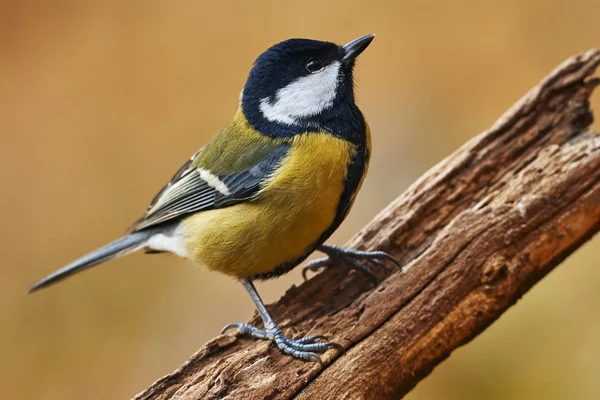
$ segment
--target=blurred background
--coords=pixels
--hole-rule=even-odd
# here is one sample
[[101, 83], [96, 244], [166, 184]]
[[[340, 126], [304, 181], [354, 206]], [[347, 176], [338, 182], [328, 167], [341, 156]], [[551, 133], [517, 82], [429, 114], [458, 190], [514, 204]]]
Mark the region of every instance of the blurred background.
[[[304, 1], [300, 2], [124, 0], [84, 1], [0, 0], [0, 168], [3, 226], [0, 237], [2, 257], [0, 287], [0, 385], [3, 399], [126, 399], [177, 367], [227, 323], [249, 318], [254, 309], [242, 287], [228, 278], [197, 269], [174, 257], [134, 255], [112, 262], [30, 297], [24, 294], [28, 285], [81, 254], [117, 237], [144, 211], [150, 199], [175, 171], [234, 114], [240, 89], [255, 57], [273, 43], [292, 37], [309, 37], [344, 43], [366, 33], [377, 33], [375, 42], [360, 58], [357, 69], [358, 100], [372, 127], [374, 147], [371, 169], [351, 215], [330, 241], [341, 244], [425, 171], [471, 137], [493, 125], [495, 119], [567, 57], [600, 45], [599, 1], [432, 1]], [[599, 236], [580, 249], [480, 337], [454, 353], [406, 398], [411, 399], [597, 399], [600, 395], [597, 360], [600, 356], [600, 269], [600, 240]], [[267, 301], [275, 301], [290, 284], [302, 282], [299, 269], [276, 281], [258, 285]], [[598, 93], [592, 103], [600, 110]]]

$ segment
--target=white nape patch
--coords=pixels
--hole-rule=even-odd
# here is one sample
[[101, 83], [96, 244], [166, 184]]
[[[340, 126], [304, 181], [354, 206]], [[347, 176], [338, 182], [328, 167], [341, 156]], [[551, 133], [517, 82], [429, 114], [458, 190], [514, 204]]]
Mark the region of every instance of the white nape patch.
[[316, 115], [332, 106], [335, 98], [338, 85], [338, 76], [341, 63], [339, 61], [335, 61], [318, 72], [297, 79], [289, 84], [285, 87], [278, 90], [275, 95], [275, 100], [273, 104], [270, 103], [268, 98], [261, 99], [260, 105], [260, 109], [264, 117], [270, 121], [292, 125], [296, 123], [298, 119]]
[[187, 251], [185, 247], [184, 239], [180, 228], [178, 227], [170, 234], [164, 234], [160, 233], [152, 236], [148, 239], [146, 246], [151, 249], [159, 251], [167, 251], [172, 253], [178, 256], [185, 258], [187, 257]]
[[227, 196], [231, 194], [228, 188], [217, 176], [213, 174], [209, 171], [201, 168], [197, 168], [198, 173], [199, 173], [201, 178], [211, 187], [218, 191], [222, 194]]

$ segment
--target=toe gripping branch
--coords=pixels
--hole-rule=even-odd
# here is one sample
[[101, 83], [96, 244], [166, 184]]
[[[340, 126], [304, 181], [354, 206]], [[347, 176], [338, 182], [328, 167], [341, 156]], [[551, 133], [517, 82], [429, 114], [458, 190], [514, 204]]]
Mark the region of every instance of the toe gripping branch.
[[[253, 325], [243, 322], [229, 324], [223, 328], [221, 334], [235, 328], [239, 335], [251, 337], [256, 339], [273, 341], [282, 352], [296, 358], [307, 361], [312, 360], [324, 366], [319, 354], [333, 348], [343, 351], [343, 347], [336, 343], [328, 341], [327, 337], [319, 335], [302, 337], [298, 339], [293, 339], [285, 336], [280, 328], [275, 323], [267, 310], [251, 280], [242, 278], [242, 283], [248, 292], [255, 305], [257, 310], [263, 321], [265, 329], [261, 329]], [[344, 264], [367, 275], [377, 285], [378, 277], [371, 271], [371, 267], [380, 267], [387, 273], [388, 269], [382, 261], [388, 261], [400, 268], [400, 264], [387, 253], [380, 251], [364, 251], [332, 245], [323, 245], [317, 248], [328, 256], [309, 262], [302, 270], [304, 279], [307, 278], [307, 271], [317, 272], [321, 269], [336, 264]]]
[[251, 280], [243, 279], [242, 283], [248, 292], [255, 305], [257, 310], [263, 321], [265, 328], [264, 330], [247, 323], [231, 323], [224, 327], [221, 334], [231, 329], [237, 329], [239, 335], [251, 337], [257, 339], [273, 341], [282, 352], [296, 358], [307, 361], [313, 360], [324, 366], [323, 362], [317, 353], [321, 353], [333, 348], [343, 351], [343, 346], [333, 342], [328, 342], [326, 337], [321, 335], [313, 336], [308, 336], [297, 339], [292, 339], [284, 335], [282, 331], [276, 324], [268, 312], [264, 304]]
[[308, 271], [318, 273], [321, 269], [329, 267], [337, 263], [346, 265], [350, 268], [361, 272], [365, 274], [376, 284], [380, 281], [370, 268], [375, 267], [379, 267], [388, 273], [388, 269], [382, 261], [389, 261], [397, 267], [402, 268], [398, 261], [388, 254], [382, 251], [362, 251], [351, 248], [346, 248], [335, 245], [324, 245], [319, 246], [318, 250], [328, 255], [322, 258], [316, 259], [308, 263], [303, 267], [302, 272], [303, 277], [306, 281]]
[[237, 329], [239, 335], [264, 340], [272, 340], [282, 352], [296, 358], [307, 361], [312, 360], [318, 362], [321, 366], [325, 366], [320, 357], [317, 353], [321, 353], [333, 348], [343, 351], [343, 347], [336, 343], [327, 341], [327, 337], [320, 335], [303, 337], [298, 339], [292, 339], [284, 335], [280, 328], [276, 326], [269, 329], [263, 330], [253, 325], [246, 323], [232, 323], [224, 327], [221, 334], [231, 329]]

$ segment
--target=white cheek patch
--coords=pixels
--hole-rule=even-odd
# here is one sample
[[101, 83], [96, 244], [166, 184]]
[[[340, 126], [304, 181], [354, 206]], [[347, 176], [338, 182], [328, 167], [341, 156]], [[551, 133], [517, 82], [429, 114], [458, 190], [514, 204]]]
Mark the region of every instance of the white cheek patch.
[[275, 95], [275, 101], [272, 105], [267, 98], [262, 99], [260, 103], [260, 109], [264, 117], [270, 121], [292, 125], [296, 123], [298, 119], [304, 118], [316, 115], [332, 106], [335, 98], [338, 85], [338, 76], [341, 63], [338, 61], [334, 61], [322, 70], [307, 76], [302, 77], [292, 82], [285, 87], [277, 91]]

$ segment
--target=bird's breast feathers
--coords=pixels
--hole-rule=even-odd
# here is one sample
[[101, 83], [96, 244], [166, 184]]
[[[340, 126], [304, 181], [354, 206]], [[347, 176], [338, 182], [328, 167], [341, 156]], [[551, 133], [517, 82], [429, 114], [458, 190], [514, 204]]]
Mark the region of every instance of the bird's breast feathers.
[[291, 138], [285, 155], [265, 180], [261, 188], [251, 200], [227, 207], [195, 213], [185, 219], [182, 224], [189, 257], [200, 264], [217, 271], [239, 277], [250, 277], [266, 273], [283, 264], [291, 262], [303, 256], [307, 251], [333, 223], [339, 211], [339, 203], [346, 186], [349, 166], [357, 150], [357, 146], [325, 132], [308, 132]]

